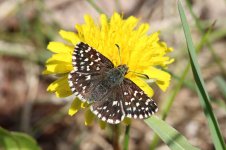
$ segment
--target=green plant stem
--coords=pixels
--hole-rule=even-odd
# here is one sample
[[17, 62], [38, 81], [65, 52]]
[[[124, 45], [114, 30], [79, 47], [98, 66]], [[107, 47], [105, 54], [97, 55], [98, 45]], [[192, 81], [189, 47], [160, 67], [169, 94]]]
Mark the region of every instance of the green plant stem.
[[124, 139], [124, 143], [123, 150], [128, 150], [129, 145], [129, 141], [130, 129], [131, 125], [130, 124], [126, 126], [125, 136]]
[[104, 11], [92, 0], [87, 0], [88, 3], [100, 14], [104, 13]]
[[[215, 52], [215, 51], [208, 39], [208, 37], [206, 40], [208, 49], [209, 49], [212, 56], [214, 60], [219, 67], [221, 72], [226, 76], [226, 73], [224, 68], [219, 57], [218, 56]], [[189, 0], [186, 0], [186, 3], [192, 16], [195, 21], [196, 25], [198, 29], [201, 33], [202, 35], [205, 34], [205, 30], [202, 24], [201, 23], [201, 22], [194, 12], [192, 8], [191, 4]]]

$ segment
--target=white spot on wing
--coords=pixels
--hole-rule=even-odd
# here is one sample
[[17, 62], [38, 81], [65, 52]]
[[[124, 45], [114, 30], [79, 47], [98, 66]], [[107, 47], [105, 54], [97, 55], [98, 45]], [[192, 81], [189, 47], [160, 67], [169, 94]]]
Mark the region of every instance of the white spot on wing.
[[113, 124], [113, 119], [108, 119], [107, 122]]
[[106, 117], [103, 117], [102, 120], [105, 121], [106, 121]]
[[117, 105], [118, 103], [118, 101], [113, 101], [113, 106]]
[[73, 58], [71, 59], [76, 60], [76, 57], [74, 56], [71, 57]]
[[88, 65], [87, 67], [87, 71], [90, 71], [90, 69]]
[[115, 124], [121, 123], [120, 122], [120, 120], [115, 120]]
[[141, 119], [143, 119], [144, 118], [142, 114], [140, 114], [139, 117]]
[[90, 80], [91, 79], [91, 75], [87, 75], [85, 80]]
[[97, 65], [96, 70], [100, 70], [100, 67], [98, 66]]
[[136, 96], [138, 92], [139, 91], [134, 91], [134, 95], [136, 98]]
[[127, 114], [127, 117], [131, 118], [132, 117], [131, 114]]

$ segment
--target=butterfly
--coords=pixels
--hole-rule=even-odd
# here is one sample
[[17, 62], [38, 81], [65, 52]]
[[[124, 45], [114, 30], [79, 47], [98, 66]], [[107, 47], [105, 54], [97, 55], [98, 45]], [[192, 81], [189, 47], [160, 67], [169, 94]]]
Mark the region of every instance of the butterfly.
[[156, 103], [144, 93], [144, 91], [139, 87], [131, 80], [125, 77], [128, 72], [128, 66], [124, 64], [114, 67], [113, 63], [106, 57], [90, 46], [86, 43], [80, 42], [75, 47], [72, 56], [72, 60], [73, 70], [69, 73], [68, 78], [69, 85], [71, 90], [81, 101], [86, 102], [90, 104], [90, 108], [93, 113], [101, 120], [111, 124], [117, 124], [121, 122], [125, 117], [131, 118], [135, 118], [144, 119], [149, 117], [153, 114], [158, 110]]

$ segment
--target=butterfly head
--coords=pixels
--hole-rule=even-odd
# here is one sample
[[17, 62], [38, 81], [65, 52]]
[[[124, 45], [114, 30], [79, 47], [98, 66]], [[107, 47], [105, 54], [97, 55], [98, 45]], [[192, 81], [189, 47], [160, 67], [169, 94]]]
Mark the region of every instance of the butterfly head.
[[120, 73], [124, 75], [127, 74], [128, 70], [128, 67], [125, 65], [120, 65], [116, 68], [120, 71]]

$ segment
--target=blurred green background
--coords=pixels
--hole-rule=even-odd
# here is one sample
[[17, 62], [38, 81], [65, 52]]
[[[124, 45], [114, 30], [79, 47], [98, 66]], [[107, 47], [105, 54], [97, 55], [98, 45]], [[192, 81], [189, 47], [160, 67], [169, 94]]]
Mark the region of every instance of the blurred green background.
[[[107, 129], [102, 131], [96, 122], [87, 128], [84, 124], [83, 112], [79, 112], [73, 117], [67, 116], [67, 110], [72, 97], [65, 99], [56, 98], [54, 94], [46, 93], [46, 87], [56, 78], [53, 76], [43, 76], [41, 73], [44, 68], [44, 64], [46, 60], [51, 54], [46, 48], [49, 41], [62, 41], [58, 34], [59, 29], [75, 31], [74, 25], [78, 23], [83, 23], [83, 15], [90, 14], [97, 22], [100, 11], [110, 16], [115, 11], [122, 13], [125, 18], [132, 15], [138, 17], [143, 22], [149, 23], [151, 27], [149, 33], [161, 30], [161, 39], [165, 41], [169, 46], [175, 49], [170, 55], [175, 58], [175, 61], [168, 69], [172, 75], [171, 87], [164, 93], [157, 89], [154, 96], [160, 108], [158, 115], [162, 114], [162, 110], [166, 104], [168, 99], [172, 98], [172, 105], [166, 119], [167, 122], [183, 134], [194, 145], [202, 149], [209, 150], [214, 149], [205, 117], [195, 90], [195, 86], [190, 69], [181, 87], [177, 85], [184, 71], [185, 67], [189, 61], [186, 49], [186, 45], [177, 9], [176, 1], [152, 0], [101, 0], [103, 1], [78, 0], [0, 0], [0, 109], [0, 126], [10, 131], [19, 131], [27, 133], [36, 139], [41, 148], [45, 150], [53, 149], [60, 150], [80, 149], [83, 150], [91, 149], [95, 150], [104, 149], [112, 149], [111, 140], [111, 132]], [[225, 82], [226, 76], [226, 0], [194, 0], [192, 1], [182, 1], [184, 5], [195, 45], [198, 50], [198, 59], [206, 85], [207, 91], [209, 92], [214, 112], [218, 120], [224, 139], [226, 139], [226, 86]], [[132, 124], [130, 138], [130, 149], [148, 149], [154, 134], [143, 121], [135, 120]], [[162, 150], [170, 149], [165, 144], [159, 143], [157, 149]]]

